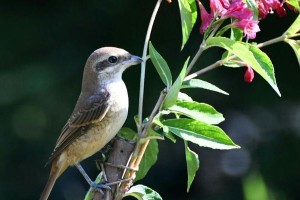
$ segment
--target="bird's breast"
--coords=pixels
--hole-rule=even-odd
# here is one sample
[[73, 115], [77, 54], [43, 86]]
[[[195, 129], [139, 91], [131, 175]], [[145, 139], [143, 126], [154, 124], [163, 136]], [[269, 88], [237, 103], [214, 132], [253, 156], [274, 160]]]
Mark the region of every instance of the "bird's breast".
[[109, 101], [108, 99], [109, 109], [106, 114], [102, 120], [89, 126], [85, 133], [73, 142], [67, 150], [69, 155], [76, 155], [69, 158], [69, 164], [73, 165], [90, 156], [100, 150], [116, 135], [123, 125], [127, 117], [128, 111], [128, 96], [126, 87], [123, 81], [111, 84], [107, 88], [107, 90], [110, 94]]

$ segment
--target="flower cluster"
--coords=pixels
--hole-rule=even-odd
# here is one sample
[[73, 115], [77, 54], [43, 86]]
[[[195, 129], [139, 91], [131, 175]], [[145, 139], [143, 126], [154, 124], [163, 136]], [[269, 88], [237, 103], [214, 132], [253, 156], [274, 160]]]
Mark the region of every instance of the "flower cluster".
[[256, 37], [256, 33], [260, 31], [258, 24], [259, 23], [258, 19], [262, 19], [266, 17], [270, 13], [275, 12], [280, 16], [285, 16], [286, 12], [283, 6], [284, 0], [281, 2], [278, 0], [255, 0], [257, 6], [258, 12], [258, 16], [254, 16], [254, 12], [248, 8], [246, 3], [242, 0], [210, 0], [210, 13], [206, 10], [199, 0], [198, 2], [200, 10], [201, 20], [202, 22], [200, 28], [200, 33], [203, 34], [212, 23], [215, 19], [222, 20], [229, 18], [233, 19], [231, 26], [236, 27], [240, 29], [244, 32], [244, 36], [250, 39], [254, 39]]
[[[256, 38], [256, 33], [260, 31], [258, 24], [260, 20], [265, 18], [270, 13], [276, 12], [278, 16], [282, 17], [282, 16], [286, 15], [286, 11], [282, 4], [286, 3], [289, 8], [293, 10], [294, 8], [285, 1], [287, 0], [255, 0], [256, 5], [255, 12], [248, 7], [244, 0], [210, 0], [210, 12], [207, 11], [199, 0], [196, 1], [199, 3], [201, 21], [200, 32], [202, 35], [210, 26], [211, 30], [219, 27], [214, 25], [218, 23], [222, 23], [226, 19], [231, 18], [231, 24], [227, 27], [233, 27], [241, 29], [243, 32], [245, 37], [252, 39]], [[254, 77], [254, 73], [253, 69], [249, 66], [245, 64], [246, 70], [244, 76], [244, 80], [249, 83], [253, 81]], [[212, 23], [217, 22], [214, 24]]]

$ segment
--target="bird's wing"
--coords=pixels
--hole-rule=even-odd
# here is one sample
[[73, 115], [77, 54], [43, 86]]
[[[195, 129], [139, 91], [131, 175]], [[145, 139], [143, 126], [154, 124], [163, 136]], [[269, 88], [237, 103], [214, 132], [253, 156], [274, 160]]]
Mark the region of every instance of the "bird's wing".
[[51, 162], [55, 158], [71, 143], [76, 139], [85, 133], [87, 128], [93, 123], [98, 122], [102, 120], [106, 114], [109, 108], [108, 99], [110, 95], [107, 91], [103, 91], [97, 95], [93, 95], [84, 101], [84, 104], [75, 110], [63, 128], [55, 146], [54, 150], [49, 159], [46, 165]]

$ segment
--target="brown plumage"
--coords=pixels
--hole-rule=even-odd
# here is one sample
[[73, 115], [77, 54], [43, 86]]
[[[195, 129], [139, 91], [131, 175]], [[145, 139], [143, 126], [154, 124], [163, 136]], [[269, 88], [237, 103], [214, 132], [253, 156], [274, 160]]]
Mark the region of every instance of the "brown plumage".
[[74, 110], [69, 119], [63, 128], [57, 141], [53, 152], [49, 159], [48, 163], [52, 163], [49, 179], [39, 200], [47, 200], [56, 180], [68, 167], [76, 164], [95, 153], [105, 146], [117, 133], [127, 118], [128, 108], [128, 98], [126, 86], [122, 80], [122, 74], [125, 69], [132, 65], [136, 65], [142, 62], [141, 58], [131, 55], [124, 50], [112, 47], [105, 47], [94, 51], [88, 59], [85, 66], [82, 83], [82, 89]]

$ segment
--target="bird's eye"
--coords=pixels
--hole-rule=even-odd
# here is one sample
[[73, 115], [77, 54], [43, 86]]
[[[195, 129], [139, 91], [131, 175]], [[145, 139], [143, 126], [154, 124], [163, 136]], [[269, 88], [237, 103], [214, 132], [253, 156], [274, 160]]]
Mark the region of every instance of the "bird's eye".
[[114, 64], [112, 63], [116, 63], [118, 60], [119, 59], [115, 56], [111, 56], [108, 58], [108, 62]]

